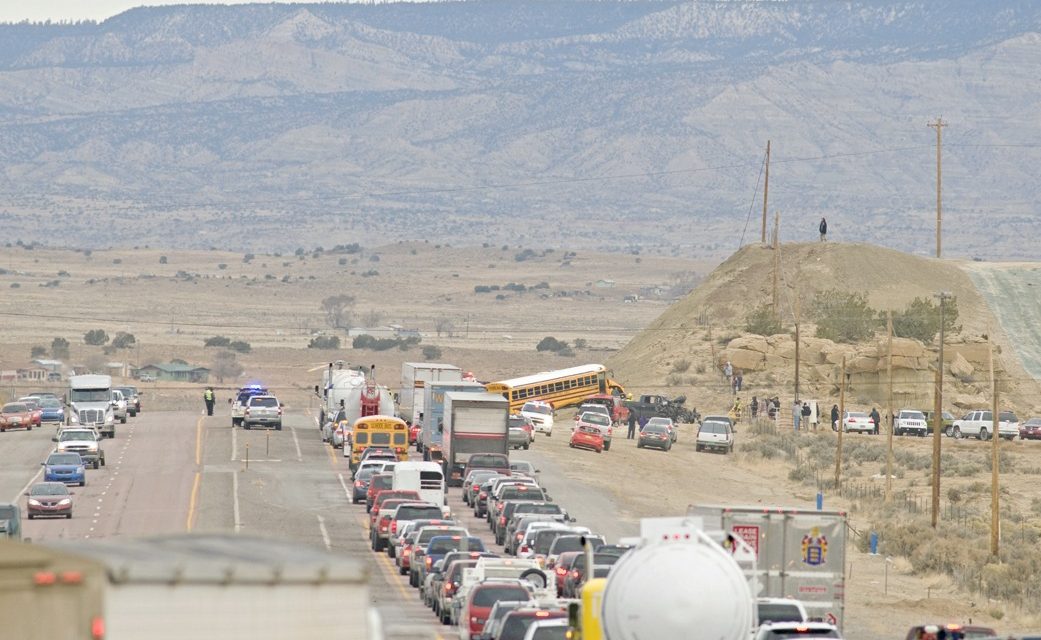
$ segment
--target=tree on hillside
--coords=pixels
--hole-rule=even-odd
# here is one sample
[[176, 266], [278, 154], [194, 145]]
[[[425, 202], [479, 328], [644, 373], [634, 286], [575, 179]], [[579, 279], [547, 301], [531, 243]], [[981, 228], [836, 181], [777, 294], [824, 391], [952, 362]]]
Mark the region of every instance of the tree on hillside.
[[94, 329], [85, 333], [84, 338], [84, 342], [89, 345], [96, 346], [101, 346], [107, 344], [109, 340], [108, 333], [101, 329]]
[[[929, 343], [936, 339], [940, 326], [940, 312], [939, 305], [930, 299], [925, 299], [916, 297], [907, 308], [893, 314], [893, 331], [896, 336], [916, 339], [924, 343]], [[952, 297], [946, 302], [944, 312], [944, 331], [949, 334], [961, 331], [961, 326], [957, 324], [958, 314], [957, 297]]]
[[69, 341], [61, 337], [56, 337], [52, 340], [51, 347], [51, 356], [57, 359], [67, 359], [70, 354], [69, 350], [70, 346]]
[[866, 295], [862, 293], [849, 293], [835, 289], [818, 292], [814, 299], [813, 308], [814, 317], [817, 325], [816, 336], [822, 338], [829, 339], [836, 342], [852, 343], [864, 340], [872, 336], [878, 326], [877, 313], [868, 305]]
[[748, 333], [756, 334], [766, 336], [776, 335], [783, 331], [782, 325], [774, 313], [771, 305], [764, 303], [757, 307], [746, 317], [745, 328]]
[[126, 332], [118, 332], [112, 342], [111, 346], [117, 349], [128, 349], [133, 348], [136, 344], [136, 339], [134, 335]]
[[322, 300], [321, 306], [326, 318], [326, 322], [334, 329], [348, 329], [352, 320], [353, 308], [355, 301], [355, 297], [345, 294], [341, 294], [328, 297]]
[[231, 339], [225, 336], [217, 335], [218, 336], [213, 336], [204, 340], [204, 347], [208, 348], [211, 347], [228, 347], [231, 343]]
[[228, 351], [221, 351], [216, 354], [211, 365], [211, 371], [218, 379], [218, 383], [223, 383], [225, 378], [236, 378], [242, 374], [244, 370], [235, 353]]
[[44, 356], [47, 352], [46, 348], [40, 345], [35, 345], [31, 347], [31, 358], [34, 359]]

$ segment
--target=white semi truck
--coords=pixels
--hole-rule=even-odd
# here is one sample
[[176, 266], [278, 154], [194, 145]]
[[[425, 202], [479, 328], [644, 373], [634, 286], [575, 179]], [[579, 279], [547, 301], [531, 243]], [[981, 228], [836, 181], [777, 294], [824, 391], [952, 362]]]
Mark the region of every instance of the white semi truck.
[[421, 429], [417, 438], [417, 451], [422, 452], [425, 459], [430, 459], [429, 448], [441, 448], [443, 430], [445, 393], [452, 391], [465, 391], [484, 392], [484, 387], [480, 383], [469, 381], [457, 382], [435, 382], [426, 384], [422, 390], [423, 394]]
[[77, 375], [69, 377], [69, 389], [67, 397], [68, 410], [66, 414], [67, 424], [92, 427], [97, 429], [103, 437], [113, 438], [115, 434], [115, 418], [111, 375]]
[[237, 535], [173, 535], [112, 541], [75, 540], [42, 545], [0, 541], [0, 580], [5, 586], [5, 598], [0, 598], [0, 612], [5, 638], [50, 638], [122, 640], [225, 640], [231, 637], [254, 640], [382, 640], [381, 624], [371, 607], [365, 567], [359, 562], [297, 544]]
[[370, 369], [369, 375], [360, 370], [350, 368], [348, 364], [342, 361], [330, 364], [323, 372], [322, 385], [315, 387], [315, 392], [321, 401], [319, 420], [322, 427], [336, 419], [342, 407], [344, 418], [351, 425], [360, 417], [370, 415], [395, 415], [393, 398], [388, 388], [375, 382], [374, 375], [374, 367]]
[[462, 380], [463, 372], [459, 367], [447, 364], [406, 362], [402, 366], [400, 391], [398, 400], [400, 415], [413, 424], [423, 421], [425, 402], [424, 388], [432, 383], [457, 383]]

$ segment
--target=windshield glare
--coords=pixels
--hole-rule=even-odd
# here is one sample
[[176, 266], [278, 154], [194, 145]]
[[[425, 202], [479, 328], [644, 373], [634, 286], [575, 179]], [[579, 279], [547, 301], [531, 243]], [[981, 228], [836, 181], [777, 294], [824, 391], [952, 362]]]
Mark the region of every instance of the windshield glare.
[[531, 403], [526, 403], [522, 408], [523, 412], [535, 413], [543, 415], [549, 415], [552, 413], [552, 409], [547, 405], [538, 405]]
[[54, 483], [45, 483], [34, 485], [30, 491], [30, 495], [37, 496], [67, 495], [70, 493], [64, 484]]
[[81, 465], [81, 459], [78, 454], [52, 454], [47, 459], [46, 463], [49, 465]]
[[69, 396], [70, 402], [109, 402], [111, 399], [111, 393], [109, 389], [71, 389]]

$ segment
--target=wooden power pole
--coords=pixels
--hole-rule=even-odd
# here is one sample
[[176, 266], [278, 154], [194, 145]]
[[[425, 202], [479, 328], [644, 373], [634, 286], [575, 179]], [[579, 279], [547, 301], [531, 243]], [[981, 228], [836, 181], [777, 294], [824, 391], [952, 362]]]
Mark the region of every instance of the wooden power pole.
[[761, 235], [761, 244], [765, 247], [767, 243], [767, 217], [769, 178], [770, 159], [771, 147], [770, 140], [768, 140], [766, 148], [765, 167], [765, 175], [764, 188], [762, 216]]
[[937, 528], [940, 504], [940, 470], [942, 423], [943, 381], [945, 328], [945, 307], [946, 301], [951, 295], [947, 292], [940, 292], [938, 295], [940, 299], [940, 320], [938, 358], [936, 374], [936, 384], [934, 390], [934, 410], [932, 472], [931, 476], [932, 484], [931, 524], [933, 528]]
[[998, 390], [995, 379], [993, 359], [993, 348], [988, 333], [989, 368], [992, 399], [992, 462], [991, 528], [991, 554], [996, 558], [999, 553], [1000, 528], [999, 465], [999, 442], [1001, 438], [999, 431], [999, 411]]
[[775, 221], [773, 235], [773, 247], [774, 253], [772, 283], [772, 302], [774, 317], [780, 319], [779, 296], [779, 274], [780, 268], [779, 245], [779, 212], [775, 212]]
[[[795, 296], [795, 368], [794, 395], [795, 401], [800, 401], [800, 396], [800, 324], [801, 306], [798, 289], [796, 287]], [[803, 425], [805, 430], [806, 425]]]
[[887, 403], [887, 415], [891, 418], [888, 426], [887, 449], [886, 479], [885, 490], [885, 501], [890, 502], [892, 498], [893, 448], [893, 384], [892, 366], [893, 350], [892, 341], [893, 335], [892, 314], [891, 310], [887, 310], [887, 348], [888, 352], [887, 361], [888, 394]]
[[835, 483], [836, 491], [839, 491], [841, 480], [843, 439], [844, 423], [843, 419], [844, 415], [844, 404], [846, 384], [846, 356], [843, 355], [841, 364], [840, 381], [840, 393], [839, 414], [836, 427], [837, 435], [836, 467], [835, 472]]
[[948, 125], [942, 119], [942, 117], [938, 117], [934, 123], [929, 123], [928, 126], [935, 129], [937, 138], [936, 143], [936, 257], [941, 259], [942, 216], [941, 214], [942, 194], [942, 168], [941, 160], [942, 138], [942, 128]]

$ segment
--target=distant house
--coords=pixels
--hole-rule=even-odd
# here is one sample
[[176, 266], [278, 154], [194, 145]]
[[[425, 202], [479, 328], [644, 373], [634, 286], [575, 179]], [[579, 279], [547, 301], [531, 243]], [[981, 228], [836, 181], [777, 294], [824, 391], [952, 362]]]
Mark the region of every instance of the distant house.
[[137, 373], [139, 378], [143, 375], [151, 376], [156, 380], [191, 382], [207, 382], [211, 371], [207, 368], [178, 363], [155, 363], [138, 368]]
[[46, 381], [48, 374], [52, 372], [47, 368], [34, 363], [31, 363], [24, 366], [18, 367], [16, 371], [16, 376], [18, 380], [29, 381]]
[[615, 280], [601, 279], [595, 282], [595, 286], [599, 288], [613, 288], [615, 285]]
[[62, 373], [65, 364], [60, 360], [37, 358], [32, 361], [32, 363], [41, 367], [46, 368], [49, 372], [58, 373]]

